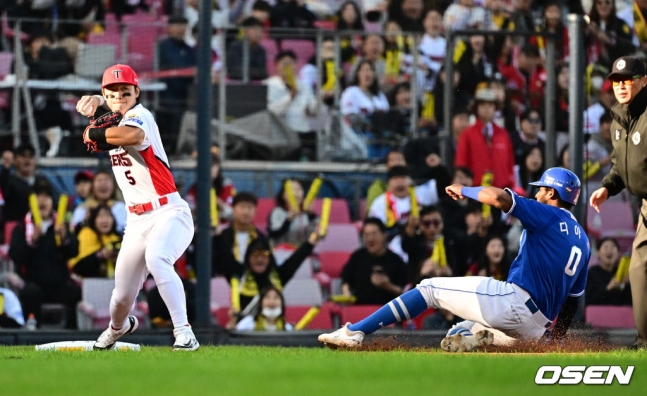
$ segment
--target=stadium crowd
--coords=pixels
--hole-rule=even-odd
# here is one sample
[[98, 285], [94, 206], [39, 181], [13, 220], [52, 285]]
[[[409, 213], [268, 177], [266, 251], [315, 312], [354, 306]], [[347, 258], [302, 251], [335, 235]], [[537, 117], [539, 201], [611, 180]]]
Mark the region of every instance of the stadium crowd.
[[[227, 280], [233, 292], [223, 315], [214, 311], [218, 323], [231, 329], [289, 330], [293, 319], [286, 318], [289, 302], [282, 293], [304, 266], [312, 267], [319, 293], [336, 304], [327, 313], [352, 305], [382, 305], [427, 277], [485, 275], [503, 279], [519, 248], [520, 223], [498, 211], [466, 200], [452, 201], [443, 189], [452, 183], [510, 188], [529, 198], [536, 192], [526, 184], [538, 178], [546, 168], [556, 165], [568, 167], [569, 79], [569, 37], [564, 21], [567, 13], [586, 14], [585, 41], [587, 59], [584, 128], [585, 181], [598, 181], [609, 171], [611, 146], [610, 108], [615, 101], [610, 81], [604, 81], [616, 57], [629, 54], [644, 56], [647, 49], [647, 1], [596, 0], [579, 2], [476, 0], [438, 1], [408, 0], [341, 2], [330, 0], [232, 0], [226, 8], [215, 1], [212, 15], [213, 81], [218, 84], [225, 57], [228, 82], [244, 79], [267, 87], [266, 110], [299, 137], [299, 146], [282, 159], [312, 161], [316, 159], [318, 104], [323, 105], [327, 133], [338, 130], [343, 158], [385, 160], [387, 173], [369, 187], [364, 196], [366, 209], [346, 224], [354, 228], [356, 247], [337, 256], [329, 274], [320, 249], [321, 209], [306, 199], [313, 180], [285, 180], [270, 209], [257, 215], [268, 199], [235, 189], [236, 181], [225, 178], [217, 149], [213, 150], [212, 179], [219, 221], [212, 234], [213, 248], [212, 276]], [[2, 275], [10, 287], [0, 293], [17, 295], [23, 311], [0, 307], [0, 327], [22, 326], [30, 316], [40, 325], [45, 319], [42, 307], [62, 305], [67, 328], [77, 327], [75, 311], [84, 278], [111, 278], [127, 211], [109, 171], [79, 172], [74, 178], [75, 192], [60, 218], [57, 196], [50, 182], [38, 174], [34, 147], [27, 143], [3, 153], [0, 182], [3, 198], [4, 261], [12, 261], [15, 269]], [[160, 71], [195, 68], [197, 1], [97, 1], [59, 2], [45, 0], [4, 5], [8, 18], [41, 18], [20, 24], [25, 37], [25, 61], [32, 79], [53, 79], [73, 73], [79, 45], [109, 33], [110, 20], [129, 21], [128, 15], [151, 16], [167, 29], [157, 52]], [[621, 271], [624, 249], [614, 238], [600, 238], [586, 293], [586, 305], [631, 305], [628, 280]], [[161, 78], [168, 85], [156, 110], [165, 143], [175, 153], [184, 113], [190, 109], [192, 75]], [[62, 92], [44, 91], [33, 95], [35, 117], [54, 157], [63, 131], [76, 128]], [[542, 32], [555, 32], [558, 65], [555, 110], [559, 158], [556, 164], [546, 163], [544, 142], [546, 75], [546, 41]], [[443, 123], [443, 84], [455, 87], [451, 125], [454, 153], [451, 169], [442, 164], [437, 136]], [[168, 326], [170, 317], [152, 283], [148, 283], [137, 305], [156, 327]], [[454, 50], [454, 75], [447, 78], [443, 67], [446, 50], [444, 31], [470, 29], [483, 32], [458, 41]], [[195, 250], [191, 245], [176, 269], [183, 279], [188, 301], [194, 298]], [[461, 319], [439, 309], [409, 327], [444, 330]], [[327, 31], [319, 49], [307, 35], [311, 29]], [[537, 32], [537, 36], [488, 36], [494, 31]], [[184, 194], [193, 210], [196, 206], [194, 185]], [[318, 71], [315, 52], [321, 54], [322, 70]], [[37, 204], [30, 206], [30, 194], [36, 194]], [[228, 45], [223, 58], [220, 43]], [[66, 23], [70, 18], [84, 23]]]

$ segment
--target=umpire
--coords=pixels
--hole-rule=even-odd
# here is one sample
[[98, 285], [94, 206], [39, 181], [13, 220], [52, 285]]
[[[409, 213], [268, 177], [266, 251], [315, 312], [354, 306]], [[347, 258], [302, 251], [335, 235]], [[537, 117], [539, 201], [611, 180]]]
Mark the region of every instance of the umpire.
[[612, 160], [612, 167], [609, 173], [601, 182], [602, 186], [591, 195], [590, 204], [596, 211], [600, 212], [600, 207], [610, 196], [614, 196], [626, 188], [628, 192], [642, 198], [641, 214], [634, 241], [629, 274], [632, 293], [634, 321], [638, 334], [633, 348], [647, 348], [647, 342], [647, 88], [647, 69], [644, 62], [636, 57], [627, 56], [616, 59], [612, 71], [607, 78], [611, 80], [615, 97], [618, 102], [610, 109], [613, 120], [611, 127], [611, 137], [613, 145]]

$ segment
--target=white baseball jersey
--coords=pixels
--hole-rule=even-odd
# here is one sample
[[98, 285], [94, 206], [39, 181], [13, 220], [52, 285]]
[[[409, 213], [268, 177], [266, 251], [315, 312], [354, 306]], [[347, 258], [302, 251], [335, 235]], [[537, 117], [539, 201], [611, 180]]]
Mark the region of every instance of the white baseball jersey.
[[154, 201], [160, 197], [177, 191], [175, 184], [162, 143], [158, 127], [151, 113], [143, 105], [139, 104], [127, 111], [119, 126], [130, 126], [142, 129], [145, 134], [142, 144], [138, 146], [120, 147], [110, 151], [111, 163], [116, 180], [123, 194], [125, 202], [129, 206]]

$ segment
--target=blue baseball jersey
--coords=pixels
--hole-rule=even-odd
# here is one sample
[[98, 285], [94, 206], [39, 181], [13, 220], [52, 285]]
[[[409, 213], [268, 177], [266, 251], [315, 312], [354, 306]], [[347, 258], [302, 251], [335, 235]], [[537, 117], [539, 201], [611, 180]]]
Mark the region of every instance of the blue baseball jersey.
[[539, 309], [550, 320], [554, 320], [568, 296], [576, 297], [582, 295], [585, 289], [589, 262], [591, 254], [589, 240], [583, 229], [572, 214], [567, 210], [540, 203], [534, 200], [520, 197], [507, 188], [513, 199], [513, 205], [508, 213], [520, 220], [524, 229], [521, 236], [520, 250], [511, 267], [507, 281], [523, 288], [528, 292]]

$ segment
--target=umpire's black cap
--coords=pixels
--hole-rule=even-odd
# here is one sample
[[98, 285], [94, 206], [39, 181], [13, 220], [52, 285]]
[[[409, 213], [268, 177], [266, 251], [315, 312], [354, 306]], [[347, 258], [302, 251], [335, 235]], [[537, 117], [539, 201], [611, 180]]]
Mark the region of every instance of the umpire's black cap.
[[647, 76], [647, 68], [644, 61], [636, 57], [632, 56], [626, 56], [618, 58], [613, 65], [612, 72], [606, 78], [611, 79], [618, 77], [631, 77], [635, 78], [645, 76]]

